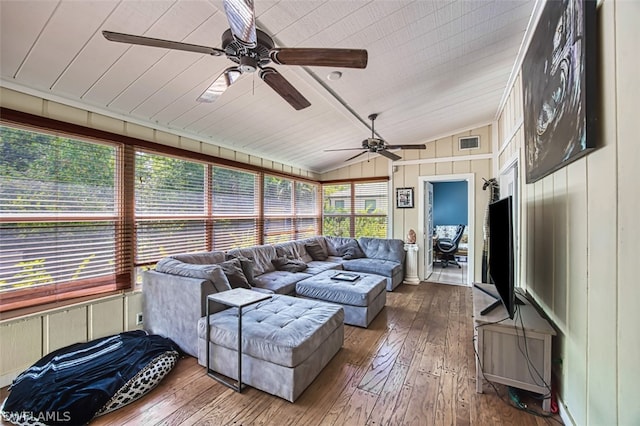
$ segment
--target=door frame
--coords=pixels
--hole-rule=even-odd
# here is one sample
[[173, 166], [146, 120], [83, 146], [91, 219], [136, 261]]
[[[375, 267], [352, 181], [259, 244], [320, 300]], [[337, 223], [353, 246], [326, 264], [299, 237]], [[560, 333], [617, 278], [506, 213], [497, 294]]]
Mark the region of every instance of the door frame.
[[[475, 194], [475, 174], [471, 173], [423, 176], [418, 176], [418, 203], [419, 207], [418, 216], [418, 235], [420, 235], [422, 244], [426, 244], [426, 231], [424, 222], [425, 218], [425, 183], [465, 181], [467, 182], [467, 190], [468, 204], [467, 208], [468, 236], [468, 251], [467, 258], [468, 266], [467, 281], [466, 286], [472, 286], [475, 275]], [[426, 249], [418, 252], [418, 273], [421, 280], [426, 280], [425, 273], [425, 257]], [[431, 242], [431, 236], [429, 236], [429, 242]]]

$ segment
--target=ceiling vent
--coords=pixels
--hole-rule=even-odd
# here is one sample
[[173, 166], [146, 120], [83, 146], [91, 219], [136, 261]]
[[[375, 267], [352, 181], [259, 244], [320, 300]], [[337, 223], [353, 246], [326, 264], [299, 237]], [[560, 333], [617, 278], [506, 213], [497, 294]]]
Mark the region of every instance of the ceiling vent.
[[480, 147], [479, 140], [480, 142], [480, 137], [478, 136], [470, 136], [468, 137], [460, 137], [459, 140], [459, 149], [462, 150], [476, 149]]

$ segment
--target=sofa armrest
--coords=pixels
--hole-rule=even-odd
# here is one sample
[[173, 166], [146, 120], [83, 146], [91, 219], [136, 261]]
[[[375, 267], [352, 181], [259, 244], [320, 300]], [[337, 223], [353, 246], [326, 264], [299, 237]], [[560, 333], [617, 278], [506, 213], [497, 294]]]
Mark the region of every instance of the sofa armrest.
[[209, 294], [216, 293], [213, 283], [208, 279], [186, 277], [152, 271], [145, 271], [143, 277], [143, 316], [145, 329], [151, 333], [170, 338], [187, 354], [197, 357], [197, 321], [206, 314], [206, 301]]

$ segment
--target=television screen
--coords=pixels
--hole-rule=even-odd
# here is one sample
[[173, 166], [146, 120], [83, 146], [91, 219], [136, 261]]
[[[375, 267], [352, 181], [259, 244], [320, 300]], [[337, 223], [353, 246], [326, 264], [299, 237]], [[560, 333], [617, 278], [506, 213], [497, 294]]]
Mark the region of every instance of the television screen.
[[489, 275], [490, 279], [495, 286], [501, 301], [505, 307], [510, 318], [514, 318], [516, 299], [515, 301], [514, 280], [514, 241], [513, 232], [512, 197], [508, 196], [489, 205], [489, 242], [488, 253]]

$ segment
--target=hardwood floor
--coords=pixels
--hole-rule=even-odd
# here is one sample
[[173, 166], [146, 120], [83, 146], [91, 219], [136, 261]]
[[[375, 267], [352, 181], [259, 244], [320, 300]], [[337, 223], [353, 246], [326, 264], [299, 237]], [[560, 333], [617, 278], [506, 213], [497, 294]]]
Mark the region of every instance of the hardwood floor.
[[[473, 344], [471, 288], [422, 282], [419, 286], [402, 285], [388, 296], [387, 305], [367, 329], [345, 326], [345, 339], [343, 347], [318, 377], [294, 404], [251, 388], [239, 394], [207, 377], [204, 369], [191, 357], [183, 358], [158, 387], [145, 397], [117, 411], [94, 420], [91, 425], [398, 425], [531, 425], [560, 424], [558, 415], [552, 419], [536, 417], [509, 406], [498, 397], [494, 389], [485, 382], [485, 394], [475, 393], [475, 362]], [[529, 408], [540, 411], [540, 403], [531, 400]], [[505, 386], [497, 386], [503, 399], [507, 399]]]

